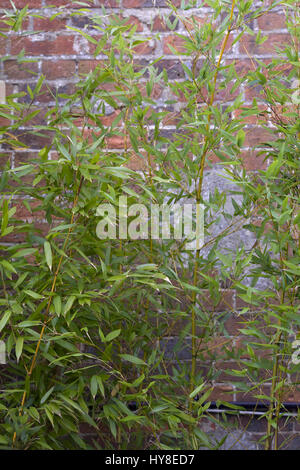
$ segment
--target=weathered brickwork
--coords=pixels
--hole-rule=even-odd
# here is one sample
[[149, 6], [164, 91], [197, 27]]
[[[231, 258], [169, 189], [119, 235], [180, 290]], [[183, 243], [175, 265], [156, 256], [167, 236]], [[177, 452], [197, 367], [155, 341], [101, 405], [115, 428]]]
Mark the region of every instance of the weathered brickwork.
[[[79, 74], [86, 73], [97, 65], [101, 59], [95, 60], [93, 54], [95, 46], [74, 31], [65, 27], [84, 28], [96, 39], [100, 36], [91, 27], [85, 16], [72, 16], [72, 11], [79, 7], [71, 2], [35, 0], [29, 3], [30, 12], [37, 15], [24, 22], [24, 30], [28, 32], [36, 31], [36, 34], [24, 37], [19, 34], [11, 34], [8, 40], [0, 39], [1, 55], [16, 55], [24, 49], [26, 58], [34, 60], [29, 63], [19, 64], [13, 58], [0, 64], [0, 77], [7, 83], [7, 93], [26, 90], [28, 84], [32, 89], [41, 73], [47, 77], [47, 84], [42, 89], [38, 99], [37, 106], [45, 108], [45, 112], [54, 101], [57, 93], [70, 93]], [[184, 77], [180, 60], [190, 66], [186, 56], [175, 57], [169, 47], [175, 48], [179, 53], [182, 49], [182, 40], [175, 33], [187, 34], [183, 24], [177, 24], [174, 32], [169, 30], [164, 19], [169, 10], [164, 1], [157, 2], [137, 0], [108, 1], [94, 0], [89, 8], [96, 13], [101, 13], [100, 7], [104, 5], [108, 12], [116, 13], [137, 26], [137, 32], [147, 37], [152, 36], [152, 40], [147, 44], [139, 46], [136, 51], [137, 61], [141, 63], [163, 56], [163, 60], [157, 64], [158, 70], [166, 69], [171, 80], [179, 80]], [[252, 22], [250, 26], [254, 31], [260, 29], [270, 37], [260, 47], [255, 44], [254, 37], [246, 34], [241, 41], [231, 48], [232, 35], [227, 46], [226, 64], [235, 61], [239, 74], [254, 68], [251, 56], [267, 60], [272, 58], [276, 44], [282, 44], [287, 38], [284, 12], [279, 8]], [[243, 160], [246, 168], [253, 170], [261, 168], [262, 160], [253, 150], [254, 146], [270, 137], [267, 132], [258, 127], [254, 117], [247, 121], [245, 148], [243, 152]], [[189, 26], [188, 18], [192, 16], [201, 24], [211, 12], [204, 2], [199, 2], [199, 7], [185, 12]], [[247, 105], [251, 105], [253, 97], [261, 98], [259, 86], [242, 90]], [[237, 96], [238, 90], [231, 94], [227, 87], [216, 94], [215, 101], [230, 102]], [[46, 141], [28, 137], [28, 152], [41, 147]], [[154, 97], [159, 107], [163, 105], [168, 96], [157, 86]], [[121, 138], [113, 138], [108, 143], [108, 147], [119, 149], [124, 145]], [[51, 20], [50, 16], [59, 10], [54, 8], [48, 9], [49, 5], [63, 7], [63, 14]], [[20, 0], [15, 2], [17, 8], [23, 7], [28, 2]], [[17, 162], [18, 156], [12, 153], [10, 157], [13, 165]], [[9, 8], [9, 1], [1, 0], [1, 7]], [[168, 130], [176, 123], [167, 122]], [[43, 113], [41, 112], [38, 119], [43, 123]], [[7, 26], [2, 25], [4, 32]]]

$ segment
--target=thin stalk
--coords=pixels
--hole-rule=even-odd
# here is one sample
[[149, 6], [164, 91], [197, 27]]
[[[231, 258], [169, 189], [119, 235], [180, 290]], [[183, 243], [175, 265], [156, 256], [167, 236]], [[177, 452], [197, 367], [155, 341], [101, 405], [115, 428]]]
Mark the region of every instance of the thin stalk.
[[[269, 409], [267, 414], [268, 418], [267, 429], [267, 438], [265, 446], [265, 450], [270, 450], [272, 442], [271, 427], [271, 420], [273, 415], [276, 410], [280, 409], [280, 403], [277, 402], [275, 406], [273, 403], [276, 398], [276, 390], [278, 382], [277, 378], [278, 374], [279, 366], [279, 355], [280, 354], [276, 353], [275, 361], [273, 365], [272, 376], [272, 381], [270, 399], [270, 404]], [[280, 263], [282, 274], [284, 281], [283, 285], [286, 286], [284, 265], [282, 253], [280, 253]], [[272, 209], [268, 200], [268, 205], [267, 209], [269, 213], [270, 218], [274, 228], [276, 225], [272, 213]], [[278, 330], [275, 341], [275, 345], [279, 345], [281, 340], [282, 335], [282, 331]], [[284, 304], [285, 296], [285, 290], [282, 290], [281, 295], [281, 305]], [[277, 240], [278, 246], [280, 246], [280, 241], [277, 229], [275, 233]], [[278, 416], [276, 413], [276, 428], [278, 428]], [[281, 327], [281, 318], [278, 321], [278, 326]], [[277, 436], [276, 438], [276, 447], [277, 445]]]
[[[196, 292], [194, 289], [192, 296], [192, 315], [191, 319], [192, 327], [192, 361], [190, 381], [190, 392], [192, 392], [195, 384], [196, 366], [197, 351], [196, 344], [196, 314], [195, 310], [196, 298]], [[215, 72], [213, 80], [213, 84], [211, 96], [209, 104], [210, 108], [213, 104], [215, 95], [216, 83], [219, 69], [230, 34], [235, 4], [235, 0], [232, 0], [232, 2], [228, 28], [225, 36], [223, 40], [220, 53]], [[196, 193], [196, 202], [199, 203], [201, 199], [203, 183], [203, 178], [205, 162], [209, 146], [208, 135], [211, 119], [211, 111], [210, 111], [206, 128], [207, 131], [204, 142], [204, 148], [197, 177], [199, 178]], [[198, 268], [200, 253], [200, 247], [196, 251], [196, 255], [193, 276], [193, 286], [196, 287], [198, 280]], [[193, 404], [190, 401], [190, 406]]]
[[[53, 294], [54, 294], [58, 276], [61, 266], [64, 255], [62, 254], [60, 257], [54, 276], [50, 293], [50, 296], [47, 305], [43, 324], [31, 363], [29, 370], [27, 372], [25, 382], [30, 380], [32, 374], [34, 369], [41, 344], [45, 331], [47, 325], [49, 320], [49, 316], [50, 308], [52, 304]], [[73, 224], [75, 215], [74, 210], [77, 205], [80, 192], [84, 179], [82, 175], [79, 184], [73, 203], [72, 208], [71, 225]], [[19, 412], [19, 416], [22, 416], [27, 396], [27, 391], [25, 388], [23, 393]], [[72, 231], [72, 227], [69, 227], [68, 233], [63, 245], [63, 252], [66, 248]], [[13, 439], [13, 445], [15, 444], [16, 438], [16, 432], [14, 432]]]

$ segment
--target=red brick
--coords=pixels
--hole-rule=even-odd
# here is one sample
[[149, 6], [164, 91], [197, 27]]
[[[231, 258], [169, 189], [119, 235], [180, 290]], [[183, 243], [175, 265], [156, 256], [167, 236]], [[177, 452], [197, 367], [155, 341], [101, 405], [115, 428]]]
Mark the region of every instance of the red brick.
[[[0, 171], [6, 166], [7, 162], [11, 162], [11, 155], [8, 153], [6, 153], [0, 152]], [[0, 121], [0, 128], [1, 126], [2, 125]]]
[[252, 150], [247, 150], [249, 151], [244, 151], [241, 153], [242, 163], [244, 168], [251, 171], [253, 170], [266, 169], [267, 165], [266, 156], [265, 154], [260, 155], [256, 152]]
[[269, 396], [270, 394], [270, 387], [266, 386], [260, 386], [254, 389], [252, 384], [248, 386], [250, 390], [250, 387], [252, 390], [248, 392], [246, 391], [236, 391], [236, 401], [241, 402], [247, 403], [248, 402], [259, 403], [263, 403], [268, 404], [269, 400], [267, 399], [257, 398], [256, 395], [264, 395]]
[[274, 135], [273, 135], [265, 129], [261, 127], [253, 127], [253, 128], [245, 130], [246, 134], [246, 136], [244, 144], [245, 147], [252, 147], [266, 142], [275, 139]]
[[[275, 125], [279, 123], [281, 126], [283, 121], [284, 124], [289, 123], [293, 123], [296, 115], [298, 115], [298, 106], [290, 103], [286, 104], [288, 105], [282, 106], [280, 105], [276, 106], [272, 106], [272, 109], [270, 109], [271, 114], [270, 119]], [[294, 113], [294, 116], [291, 116], [291, 113]]]
[[138, 8], [143, 7], [146, 2], [146, 0], [123, 0], [123, 6], [129, 8]]
[[46, 125], [45, 115], [48, 110], [47, 108], [36, 107], [32, 105], [30, 108], [30, 112], [39, 110], [39, 113], [28, 121], [26, 122], [25, 126], [29, 128], [38, 125]]
[[244, 123], [247, 124], [254, 124], [259, 125], [259, 121], [263, 119], [265, 123], [268, 118], [267, 107], [262, 105], [261, 105], [259, 106], [258, 107], [259, 112], [258, 114], [254, 114], [247, 116], [243, 117], [243, 113], [244, 113], [248, 110], [252, 109], [252, 107], [250, 106], [243, 106], [243, 109], [238, 109], [234, 110], [233, 115], [235, 119], [241, 118]]
[[173, 50], [168, 46], [170, 46], [174, 49], [179, 53], [184, 53], [186, 52], [186, 48], [185, 43], [186, 45], [186, 41], [184, 38], [173, 34], [166, 37], [163, 41], [163, 49], [166, 54], [173, 54]]
[[[48, 84], [47, 85], [44, 81], [38, 94], [38, 95], [35, 96], [35, 101], [37, 101], [41, 103], [48, 103], [55, 100], [56, 92], [56, 87]], [[28, 93], [27, 92], [27, 85], [20, 85], [19, 87], [19, 91], [27, 93], [25, 97], [20, 98], [20, 102], [30, 103], [31, 99]], [[33, 83], [29, 83], [30, 87], [33, 91], [36, 85], [34, 81]]]
[[234, 64], [235, 69], [237, 73], [240, 77], [245, 75], [250, 71], [256, 70], [255, 63], [249, 59], [235, 59], [233, 60], [227, 60], [225, 61], [225, 65], [229, 65]]
[[43, 131], [43, 135], [35, 135], [26, 131], [28, 132], [23, 132], [19, 137], [20, 142], [21, 142], [31, 149], [40, 149], [50, 144], [51, 140], [51, 133]]
[[226, 330], [230, 335], [235, 336], [240, 334], [239, 329], [243, 327], [243, 321], [245, 321], [245, 318], [239, 317], [236, 314], [232, 313], [228, 319], [226, 320], [225, 325]]
[[75, 71], [76, 66], [75, 61], [69, 60], [56, 60], [54, 61], [43, 61], [42, 66], [42, 73], [47, 77], [45, 78], [49, 80], [63, 78], [73, 78]]
[[218, 84], [217, 84], [215, 93], [214, 97], [214, 101], [232, 101], [239, 95], [240, 91], [239, 87], [232, 92], [232, 86], [228, 85], [223, 89], [218, 88]]
[[[23, 8], [27, 5], [30, 7], [28, 8], [37, 8], [41, 6], [42, 2], [42, 0], [14, 0], [14, 2], [13, 2], [18, 9], [22, 9]], [[11, 2], [8, 0], [1, 0], [1, 7], [4, 8], [11, 8]]]
[[[157, 31], [161, 32], [170, 31], [170, 30], [166, 23], [166, 19], [165, 15], [159, 14], [161, 15], [158, 15], [154, 18], [152, 26], [152, 30], [156, 32]], [[170, 22], [173, 24], [174, 24], [175, 16], [171, 15], [169, 18]], [[174, 30], [178, 29], [178, 24], [180, 23], [178, 23], [174, 26]]]
[[44, 56], [69, 55], [78, 55], [74, 49], [74, 35], [67, 36], [63, 36], [59, 35], [56, 39], [42, 39], [44, 40], [33, 41], [29, 38], [21, 38], [12, 43], [12, 54], [17, 54], [23, 49], [25, 50], [25, 54], [29, 55]]
[[[98, 44], [94, 44], [90, 43], [90, 53], [91, 55], [95, 54], [95, 52], [97, 48]], [[110, 44], [108, 43], [106, 43], [102, 45], [102, 49], [97, 53], [101, 53], [100, 54], [104, 51], [108, 51], [110, 46]], [[103, 35], [93, 35], [93, 38], [99, 43], [100, 41], [103, 37]]]
[[127, 20], [126, 24], [129, 25], [136, 25], [137, 29], [136, 28], [136, 32], [142, 32], [144, 30], [144, 26], [138, 18], [134, 16], [130, 16], [129, 18], [126, 16], [122, 18]]
[[[11, 26], [10, 26], [7, 24], [6, 23], [5, 16], [1, 17], [0, 18], [0, 31], [5, 32], [11, 31]], [[24, 17], [22, 21], [22, 26], [20, 26], [20, 30], [25, 31], [27, 31], [29, 27], [29, 17]], [[17, 34], [13, 32], [12, 32], [12, 34]]]
[[[157, 82], [153, 87], [150, 96], [153, 99], [157, 99], [162, 95], [163, 89]], [[144, 96], [148, 96], [147, 93], [146, 84], [140, 84], [142, 85], [138, 85], [138, 87], [143, 97]], [[150, 117], [152, 110], [151, 111], [150, 109], [148, 114]], [[146, 115], [147, 117], [147, 114]]]
[[203, 24], [207, 23], [208, 19], [207, 17], [202, 17], [195, 15], [191, 15], [191, 16], [185, 19], [184, 21], [184, 25], [187, 31], [191, 32], [195, 30], [195, 26], [196, 26], [196, 30], [200, 27], [198, 26], [205, 25]]
[[[123, 0], [123, 7], [132, 8], [143, 8], [141, 7], [153, 8], [153, 6], [160, 7], [164, 7], [168, 6], [168, 0], [157, 0], [154, 5], [153, 0]], [[172, 4], [175, 6], [179, 7], [181, 3], [181, 0], [172, 0]]]
[[66, 19], [65, 19], [60, 16], [57, 17], [52, 19], [45, 17], [41, 18], [34, 18], [34, 30], [37, 31], [46, 31], [44, 32], [52, 31], [56, 31], [65, 30], [66, 26]]
[[[6, 127], [10, 126], [11, 121], [8, 119], [1, 116], [0, 117], [0, 128], [2, 127]], [[0, 134], [1, 136], [1, 132]]]
[[234, 400], [234, 391], [232, 386], [228, 385], [218, 385], [220, 386], [215, 386], [210, 395], [209, 398], [210, 401], [215, 401], [219, 400], [229, 402]]
[[161, 16], [156, 16], [153, 21], [152, 29], [153, 31], [157, 31], [161, 32], [168, 31], [169, 29], [166, 24], [165, 18], [164, 18]]
[[[213, 152], [208, 152], [206, 156], [205, 168], [209, 167], [211, 163], [212, 164], [220, 162], [220, 158]], [[224, 154], [224, 157], [226, 157], [226, 154]]]
[[228, 359], [228, 352], [229, 350], [231, 355], [236, 348], [234, 341], [234, 337], [231, 338], [219, 336], [220, 337], [214, 337], [210, 339], [202, 339], [200, 334], [200, 338], [196, 341], [197, 343], [198, 359], [205, 360], [210, 360], [213, 358], [224, 359]]
[[[110, 114], [104, 116], [98, 115], [97, 117], [100, 122], [106, 127], [110, 127], [113, 121], [115, 120], [119, 113], [119, 111], [115, 111]], [[84, 118], [82, 117], [81, 117], [74, 121], [74, 124], [78, 126], [78, 127], [82, 127]], [[95, 126], [95, 121], [93, 120], [88, 120], [87, 127], [91, 126], [91, 127]], [[121, 126], [122, 122], [122, 120], [120, 123]]]
[[142, 55], [152, 54], [154, 51], [155, 47], [155, 43], [153, 39], [152, 38], [151, 43], [149, 41], [145, 41], [144, 43], [139, 44], [139, 45], [134, 47], [133, 50], [135, 54]]
[[243, 309], [244, 308], [249, 308], [251, 310], [256, 310], [258, 306], [248, 303], [242, 299], [237, 295], [236, 298], [236, 309], [239, 310]]
[[236, 370], [240, 371], [243, 367], [244, 366], [238, 363], [239, 362], [234, 362], [231, 360], [227, 361], [221, 360], [220, 361], [217, 359], [214, 365], [215, 372], [217, 373], [217, 377], [216, 380], [220, 383], [228, 383], [241, 382], [245, 380], [242, 376], [236, 376], [232, 374], [233, 370], [237, 371]]
[[248, 35], [244, 35], [239, 45], [241, 54], [248, 53], [253, 55], [255, 54], [259, 55], [264, 54], [275, 54], [276, 52], [275, 47], [283, 47], [284, 45], [289, 43], [291, 39], [289, 34], [283, 34], [277, 33], [279, 34], [270, 34], [267, 39], [263, 44], [257, 45], [255, 41], [255, 36]]
[[[94, 122], [96, 121], [92, 119], [88, 119], [84, 118], [80, 112], [78, 112], [78, 117], [76, 117], [76, 110], [74, 110], [74, 112], [73, 117], [76, 119], [73, 119], [73, 124], [79, 128], [83, 128], [85, 122], [85, 128], [92, 128], [98, 125]], [[97, 115], [97, 119], [106, 127], [110, 127], [112, 123], [119, 113], [120, 112], [116, 111], [108, 115], [104, 116]]]
[[0, 31], [2, 32], [6, 32], [10, 30], [11, 28], [10, 26], [6, 24], [4, 15], [3, 17], [0, 17]]
[[38, 201], [27, 201], [31, 209], [31, 213], [24, 204], [22, 200], [18, 200], [20, 201], [15, 201], [13, 204], [16, 208], [15, 218], [21, 219], [25, 221], [32, 218], [33, 217], [41, 219], [45, 218], [45, 211], [36, 209], [42, 204]]
[[300, 403], [300, 387], [295, 385], [287, 385], [286, 387], [286, 391], [283, 393], [282, 400], [284, 402], [293, 402]]
[[[142, 156], [137, 154], [133, 152], [131, 152], [129, 161], [127, 165], [126, 166], [131, 169], [137, 171], [145, 171], [148, 167], [148, 165], [147, 156], [145, 152], [141, 152]], [[153, 169], [154, 165], [154, 157], [151, 157], [151, 166]]]
[[[64, 6], [69, 6], [73, 8], [82, 8], [82, 5], [74, 3], [73, 2], [72, 0], [45, 0], [45, 4], [46, 6], [50, 5], [54, 5], [59, 7]], [[96, 7], [102, 4], [101, 0], [85, 0], [84, 4], [85, 3], [89, 5], [89, 7]]]
[[176, 112], [168, 112], [168, 113], [163, 119], [163, 124], [166, 125], [177, 125], [180, 121], [181, 118], [180, 113]]
[[32, 159], [38, 158], [38, 153], [28, 152], [16, 152], [14, 158], [14, 166], [16, 167], [21, 166], [28, 163]]
[[10, 42], [8, 39], [1, 37], [0, 38], [0, 52], [1, 56], [5, 56], [7, 53], [7, 49]]
[[76, 87], [74, 83], [65, 83], [67, 84], [58, 87], [57, 89], [57, 93], [59, 94], [72, 95], [75, 93]]
[[277, 13], [271, 12], [267, 12], [269, 13], [265, 14], [259, 18], [258, 19], [258, 26], [263, 30], [269, 30], [269, 31], [277, 29], [284, 29], [286, 26], [286, 20], [284, 15]]
[[198, 298], [199, 303], [208, 311], [222, 312], [223, 311], [231, 311], [233, 307], [233, 298], [234, 292], [231, 290], [226, 290], [220, 291], [220, 299], [217, 304], [216, 306], [215, 303], [215, 299], [212, 298], [208, 290], [203, 290], [203, 292]]
[[116, 118], [119, 114], [119, 111], [116, 111], [108, 115], [99, 117], [100, 120], [103, 125], [109, 127], [107, 126], [111, 126], [112, 123]]
[[80, 60], [78, 64], [78, 72], [81, 74], [86, 74], [94, 70], [96, 67], [101, 66], [102, 63], [103, 65], [103, 61], [95, 60]]
[[104, 6], [106, 8], [115, 8], [120, 6], [120, 0], [94, 0], [97, 1], [99, 6]]
[[255, 98], [258, 99], [258, 100], [263, 98], [264, 97], [263, 88], [261, 85], [256, 85], [258, 86], [251, 86], [245, 87], [245, 97], [246, 101], [251, 101]]
[[9, 61], [4, 61], [4, 73], [6, 78], [9, 79], [17, 80], [21, 79], [32, 78], [38, 71], [38, 65], [36, 62], [20, 63], [14, 60], [7, 60]]
[[[105, 139], [107, 148], [125, 149], [125, 137], [115, 135], [117, 136], [109, 137]], [[127, 139], [127, 148], [130, 147], [130, 142], [128, 138]]]
[[25, 241], [26, 239], [26, 235], [24, 232], [20, 232], [14, 231], [9, 234], [3, 237], [1, 237], [1, 243], [21, 243]]
[[56, 91], [57, 91], [55, 86], [52, 86], [44, 82], [38, 95], [36, 99], [37, 99], [38, 102], [43, 103], [48, 103], [55, 100], [56, 96]]

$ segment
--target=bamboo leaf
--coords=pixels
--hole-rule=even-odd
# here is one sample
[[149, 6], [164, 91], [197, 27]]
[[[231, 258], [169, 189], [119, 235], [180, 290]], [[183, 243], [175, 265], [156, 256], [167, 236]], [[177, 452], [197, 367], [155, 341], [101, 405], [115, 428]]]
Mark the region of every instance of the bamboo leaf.
[[147, 365], [143, 360], [135, 356], [128, 354], [120, 354], [120, 357], [125, 360], [129, 362], [133, 363], [137, 365]]
[[0, 332], [1, 332], [9, 320], [11, 316], [12, 312], [9, 310], [5, 312], [2, 317], [0, 321]]
[[20, 357], [22, 353], [24, 341], [24, 337], [19, 337], [16, 342], [16, 346], [15, 347], [17, 362], [19, 362]]
[[44, 249], [46, 260], [48, 266], [50, 271], [52, 270], [52, 252], [50, 243], [47, 241], [45, 241], [44, 244]]

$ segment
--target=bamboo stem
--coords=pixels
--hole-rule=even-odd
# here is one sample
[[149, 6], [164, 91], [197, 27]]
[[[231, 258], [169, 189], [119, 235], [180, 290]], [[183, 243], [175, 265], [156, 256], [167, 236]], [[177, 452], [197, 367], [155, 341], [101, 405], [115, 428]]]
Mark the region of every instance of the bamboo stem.
[[[197, 355], [196, 344], [196, 314], [195, 310], [196, 298], [196, 292], [194, 289], [192, 296], [192, 316], [191, 320], [192, 324], [192, 362], [190, 382], [190, 392], [192, 392], [195, 384], [196, 362]], [[214, 101], [216, 84], [220, 64], [230, 35], [233, 16], [235, 4], [235, 0], [232, 0], [232, 3], [229, 21], [229, 26], [223, 41], [213, 80], [213, 88], [209, 104], [211, 107]], [[197, 177], [199, 177], [198, 185], [196, 195], [196, 202], [199, 203], [201, 198], [203, 183], [204, 166], [208, 149], [208, 134], [211, 118], [211, 110], [208, 117], [208, 122], [206, 127], [207, 131], [204, 142], [204, 148]], [[198, 266], [200, 254], [200, 248], [196, 250], [196, 255], [193, 276], [193, 286], [196, 287], [198, 279]]]
[[[30, 378], [33, 372], [36, 362], [37, 357], [40, 349], [41, 342], [43, 338], [47, 324], [49, 320], [49, 313], [52, 302], [53, 296], [55, 289], [58, 276], [64, 255], [62, 254], [60, 257], [54, 276], [50, 293], [50, 296], [47, 304], [44, 321], [42, 327], [29, 370], [27, 372], [25, 381]], [[75, 215], [74, 210], [77, 205], [78, 200], [80, 192], [84, 179], [82, 175], [73, 203], [72, 208], [72, 215], [70, 224], [73, 225]], [[19, 413], [21, 417], [23, 413], [27, 395], [27, 391], [25, 388], [23, 392]], [[63, 245], [63, 250], [64, 252], [68, 243], [70, 236], [72, 232], [72, 227], [69, 227], [68, 231], [67, 236]], [[15, 444], [16, 438], [16, 430], [13, 436], [13, 445]]]

